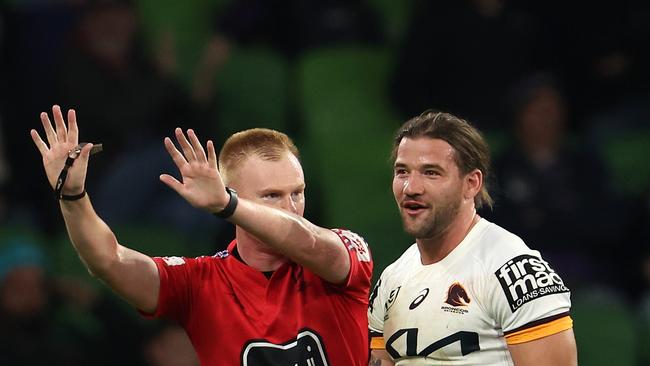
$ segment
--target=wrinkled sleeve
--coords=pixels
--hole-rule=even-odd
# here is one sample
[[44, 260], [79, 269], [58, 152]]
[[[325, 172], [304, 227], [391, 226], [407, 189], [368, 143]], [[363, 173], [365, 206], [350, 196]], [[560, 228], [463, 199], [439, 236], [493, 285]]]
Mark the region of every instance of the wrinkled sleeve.
[[384, 286], [386, 271], [384, 272], [376, 284], [370, 296], [369, 303], [368, 314], [370, 342], [370, 349], [385, 349], [383, 334], [386, 297], [385, 290], [386, 286]]
[[353, 296], [364, 302], [368, 300], [367, 298], [372, 279], [373, 263], [368, 245], [362, 237], [355, 233], [347, 230], [339, 229], [332, 229], [333, 232], [337, 234], [346, 248], [350, 257], [350, 270], [347, 278], [345, 282], [342, 286]]
[[192, 304], [193, 284], [193, 278], [198, 266], [197, 259], [181, 257], [152, 257], [158, 269], [160, 280], [160, 289], [158, 299], [158, 304], [155, 312], [150, 314], [142, 313], [144, 316], [152, 318], [163, 318], [173, 320], [183, 324], [187, 322], [188, 316]]

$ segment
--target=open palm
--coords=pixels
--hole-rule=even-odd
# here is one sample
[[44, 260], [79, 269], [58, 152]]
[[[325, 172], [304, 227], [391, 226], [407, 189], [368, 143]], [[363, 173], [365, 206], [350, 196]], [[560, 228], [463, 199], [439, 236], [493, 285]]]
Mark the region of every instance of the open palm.
[[181, 175], [182, 182], [167, 174], [160, 175], [160, 180], [174, 190], [193, 206], [213, 212], [220, 211], [228, 202], [229, 196], [226, 192], [222, 179], [217, 167], [217, 159], [215, 149], [212, 141], [207, 141], [207, 155], [194, 131], [190, 129], [187, 133], [187, 138], [180, 128], [176, 128], [175, 132], [176, 138], [183, 152], [181, 153], [169, 138], [165, 138], [164, 144], [178, 169]]
[[[70, 109], [67, 114], [68, 126], [66, 125], [61, 109], [57, 104], [52, 107], [52, 113], [55, 123], [54, 128], [47, 113], [43, 112], [39, 115], [46, 135], [47, 143], [45, 143], [36, 130], [32, 129], [30, 134], [34, 143], [41, 154], [48, 181], [53, 189], [68, 157], [69, 152], [77, 146], [79, 133], [76, 118], [76, 114], [74, 110]], [[82, 149], [77, 162], [69, 169], [68, 176], [62, 190], [63, 194], [76, 194], [84, 190], [84, 183], [86, 177], [88, 158], [93, 144], [87, 144]]]

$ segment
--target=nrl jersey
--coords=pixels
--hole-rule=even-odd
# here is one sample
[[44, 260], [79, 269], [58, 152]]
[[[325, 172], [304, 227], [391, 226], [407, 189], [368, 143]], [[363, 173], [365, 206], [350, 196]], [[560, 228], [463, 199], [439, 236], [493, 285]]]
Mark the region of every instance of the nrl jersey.
[[384, 270], [371, 295], [368, 313], [372, 349], [386, 349], [398, 365], [514, 365], [506, 345], [530, 341], [563, 331], [572, 327], [570, 315], [570, 293], [560, 277], [541, 256], [539, 252], [528, 248], [520, 238], [496, 225], [482, 218], [455, 249], [441, 261], [427, 265], [422, 265], [417, 244], [413, 244], [399, 259]]

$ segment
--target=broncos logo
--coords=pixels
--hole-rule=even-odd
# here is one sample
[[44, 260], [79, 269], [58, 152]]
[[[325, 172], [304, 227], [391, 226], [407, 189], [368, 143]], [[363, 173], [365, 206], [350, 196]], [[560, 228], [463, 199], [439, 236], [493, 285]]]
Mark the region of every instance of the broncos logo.
[[471, 301], [466, 291], [460, 283], [456, 282], [449, 287], [446, 303], [453, 306], [467, 306]]

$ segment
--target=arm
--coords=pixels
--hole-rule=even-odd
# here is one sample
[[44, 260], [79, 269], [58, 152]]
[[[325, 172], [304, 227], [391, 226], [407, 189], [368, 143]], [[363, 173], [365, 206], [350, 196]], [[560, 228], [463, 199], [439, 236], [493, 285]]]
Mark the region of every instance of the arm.
[[386, 350], [372, 350], [370, 355], [370, 359], [369, 366], [393, 366], [394, 364], [392, 359]]
[[[106, 282], [115, 292], [137, 308], [147, 312], [153, 312], [157, 306], [159, 287], [159, 277], [156, 265], [150, 257], [122, 246], [118, 243], [114, 234], [95, 212], [88, 196], [74, 201], [60, 200], [60, 206], [71, 241], [82, 261], [91, 274]], [[31, 136], [43, 159], [43, 163], [50, 185], [54, 187], [70, 150], [78, 145], [78, 128], [74, 109], [68, 112], [68, 131], [59, 105], [52, 108], [56, 129], [53, 128], [47, 113], [40, 113], [48, 144], [44, 142], [36, 130], [31, 130]], [[84, 191], [85, 180], [92, 143], [83, 147], [79, 156], [70, 168], [62, 191], [63, 195], [75, 195]]]
[[[345, 281], [350, 270], [350, 257], [340, 238], [330, 230], [317, 226], [298, 215], [241, 198], [239, 204], [229, 220], [255, 236], [278, 252], [307, 268], [327, 281], [339, 284]], [[175, 134], [183, 153], [178, 150], [169, 138], [165, 138], [165, 145], [181, 174], [182, 183], [167, 174], [161, 175], [160, 179], [178, 193], [192, 205], [210, 212], [218, 212], [227, 205], [229, 198], [217, 166], [216, 152], [212, 141], [207, 141], [207, 156], [194, 131], [188, 130], [189, 141], [178, 127]]]
[[577, 366], [577, 352], [573, 329], [568, 329], [561, 332], [545, 337], [528, 342], [508, 346], [515, 365], [520, 366]]
[[242, 198], [236, 210], [230, 219], [233, 223], [241, 227], [295, 262], [302, 265], [329, 282], [337, 284], [344, 282], [350, 269], [350, 257], [340, 238], [331, 230], [319, 227], [298, 215], [274, 208], [265, 206]]

